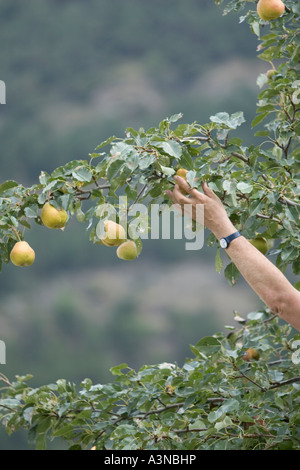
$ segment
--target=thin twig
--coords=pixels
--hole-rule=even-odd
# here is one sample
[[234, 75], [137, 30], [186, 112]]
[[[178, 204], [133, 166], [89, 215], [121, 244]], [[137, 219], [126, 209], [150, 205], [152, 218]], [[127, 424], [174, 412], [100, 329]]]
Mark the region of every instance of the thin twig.
[[176, 408], [178, 408], [184, 405], [185, 402], [181, 402], [173, 404], [164, 406], [165, 407], [154, 409], [155, 410], [150, 410], [147, 412], [143, 413], [142, 412], [140, 416], [134, 416], [134, 418], [142, 417], [145, 418], [152, 414], [158, 414], [163, 412], [169, 409]]

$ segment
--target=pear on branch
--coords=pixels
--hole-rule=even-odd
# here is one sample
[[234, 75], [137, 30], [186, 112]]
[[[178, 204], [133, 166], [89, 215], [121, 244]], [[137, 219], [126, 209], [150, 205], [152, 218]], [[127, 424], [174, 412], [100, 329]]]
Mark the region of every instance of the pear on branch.
[[269, 21], [274, 20], [278, 18], [283, 14], [285, 10], [285, 6], [283, 2], [280, 0], [259, 0], [258, 4], [257, 5], [257, 12], [260, 18], [266, 21]]
[[18, 241], [14, 246], [11, 251], [10, 254], [10, 259], [12, 263], [16, 266], [18, 266], [23, 267], [32, 265], [35, 260], [35, 253], [34, 251], [26, 241]]
[[[176, 175], [181, 177], [185, 180], [186, 180], [186, 176], [188, 172], [188, 170], [183, 168], [179, 168], [176, 173]], [[185, 190], [180, 187], [180, 191], [181, 191], [183, 195], [187, 195], [188, 194]]]
[[119, 259], [126, 260], [133, 260], [137, 258], [138, 254], [138, 250], [135, 242], [131, 240], [127, 240], [118, 247], [117, 251], [117, 255]]
[[256, 237], [258, 238], [249, 239], [249, 242], [262, 253], [265, 255], [274, 245], [274, 240], [272, 239], [267, 239], [263, 237]]
[[68, 217], [68, 216], [67, 212], [63, 209], [57, 209], [52, 205], [48, 202], [46, 202], [43, 207], [42, 210], [41, 215], [41, 219], [44, 225], [49, 228], [52, 229], [61, 229], [65, 227]]
[[125, 230], [123, 226], [111, 220], [106, 220], [104, 224], [104, 227], [105, 231], [104, 236], [100, 238], [101, 242], [105, 245], [110, 247], [117, 246], [124, 242], [126, 239], [126, 234]]
[[259, 360], [260, 356], [259, 352], [254, 348], [251, 347], [247, 349], [242, 359], [249, 362], [255, 360]]

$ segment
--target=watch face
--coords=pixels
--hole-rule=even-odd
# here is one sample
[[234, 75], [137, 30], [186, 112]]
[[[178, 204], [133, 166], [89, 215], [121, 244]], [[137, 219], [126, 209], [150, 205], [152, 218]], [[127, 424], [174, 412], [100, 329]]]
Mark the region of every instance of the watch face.
[[222, 248], [226, 248], [227, 247], [227, 243], [225, 239], [221, 239], [220, 241], [220, 245]]

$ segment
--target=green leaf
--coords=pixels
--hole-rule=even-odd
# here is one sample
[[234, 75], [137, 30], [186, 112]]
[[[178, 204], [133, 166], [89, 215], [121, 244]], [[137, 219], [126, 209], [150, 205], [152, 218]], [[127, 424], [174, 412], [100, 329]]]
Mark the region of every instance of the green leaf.
[[257, 199], [259, 200], [253, 200], [255, 201], [251, 203], [249, 207], [249, 217], [253, 217], [254, 216], [258, 213], [259, 213], [262, 208], [264, 205], [264, 201]]
[[265, 73], [261, 73], [257, 78], [256, 82], [259, 87], [261, 88], [268, 83], [268, 78]]
[[83, 166], [84, 167], [75, 168], [77, 169], [72, 172], [72, 176], [75, 177], [73, 178], [81, 182], [90, 182], [92, 179], [92, 173], [88, 168]]
[[121, 372], [122, 370], [127, 369], [128, 369], [128, 365], [125, 363], [121, 364], [117, 366], [115, 366], [109, 369], [113, 376], [114, 375], [120, 376], [123, 375], [123, 372]]
[[36, 450], [45, 450], [47, 446], [47, 437], [46, 433], [41, 433], [43, 434], [39, 434], [36, 438]]
[[231, 138], [228, 142], [228, 145], [231, 146], [235, 146], [239, 147], [241, 146], [243, 142], [241, 138], [235, 137]]
[[186, 175], [186, 180], [192, 188], [194, 188], [198, 186], [198, 181], [196, 171], [191, 170], [190, 169]]
[[[80, 167], [86, 164], [87, 162], [83, 160], [74, 160], [69, 162], [65, 165], [59, 167], [54, 170], [51, 175], [52, 178], [64, 177], [72, 174], [73, 171], [78, 167]], [[43, 171], [44, 175], [46, 174]]]
[[107, 170], [107, 177], [109, 181], [112, 181], [117, 176], [120, 171], [124, 166], [124, 160], [116, 159], [118, 160], [114, 160], [109, 166]]
[[175, 174], [175, 172], [174, 168], [167, 167], [160, 165], [160, 166], [162, 173], [168, 176], [171, 176]]
[[129, 154], [126, 158], [126, 164], [128, 168], [132, 171], [134, 171], [139, 165], [139, 156], [138, 152], [134, 151], [133, 151], [129, 153]]
[[139, 162], [138, 163], [141, 170], [145, 170], [146, 169], [156, 161], [156, 158], [154, 154], [153, 153], [151, 154], [145, 152], [141, 154], [139, 158]]
[[39, 214], [39, 206], [36, 204], [30, 206], [25, 208], [24, 212], [27, 217], [30, 218], [36, 218]]
[[228, 264], [225, 269], [224, 272], [225, 277], [231, 286], [234, 286], [237, 282], [240, 276], [240, 274], [238, 270], [235, 265], [232, 262]]
[[261, 137], [266, 137], [270, 135], [270, 131], [268, 130], [262, 130], [264, 131], [259, 131], [255, 132], [254, 136]]
[[134, 148], [133, 146], [128, 144], [125, 142], [117, 142], [117, 143], [113, 145], [110, 151], [112, 158], [124, 159], [130, 152], [134, 150]]
[[96, 147], [96, 151], [97, 150], [104, 147], [105, 146], [106, 146], [113, 142], [116, 138], [115, 136], [111, 136], [111, 137], [107, 139], [101, 143]]
[[270, 113], [261, 113], [263, 114], [258, 114], [258, 116], [256, 116], [253, 120], [251, 124], [252, 128], [256, 126], [264, 120], [269, 114]]
[[223, 261], [220, 252], [220, 247], [218, 247], [217, 250], [215, 260], [215, 267], [217, 272], [220, 273], [223, 267]]
[[2, 406], [12, 408], [17, 407], [21, 404], [20, 400], [13, 398], [7, 398], [5, 399], [0, 399], [0, 407]]
[[231, 129], [235, 129], [243, 123], [245, 122], [243, 112], [238, 112], [231, 115], [225, 112], [220, 112], [213, 116], [210, 116], [210, 120], [214, 123], [222, 125], [227, 127]]
[[175, 114], [169, 117], [168, 119], [170, 123], [174, 123], [181, 119], [183, 116], [183, 114], [181, 113], [177, 113], [179, 114]]
[[221, 406], [222, 410], [227, 413], [230, 412], [239, 410], [240, 406], [240, 405], [239, 401], [233, 398], [232, 398], [225, 400], [223, 404]]
[[248, 194], [252, 192], [253, 188], [253, 186], [251, 184], [243, 182], [239, 182], [236, 187], [238, 190], [244, 194]]
[[205, 423], [201, 419], [197, 419], [194, 423], [190, 424], [189, 427], [190, 430], [199, 429], [205, 429], [206, 427]]
[[197, 342], [196, 346], [200, 348], [204, 346], [218, 346], [220, 345], [220, 341], [216, 338], [212, 336], [208, 336], [203, 338]]
[[19, 186], [17, 182], [13, 180], [8, 180], [6, 181], [0, 185], [0, 193], [3, 193], [17, 186]]
[[164, 142], [152, 142], [152, 145], [157, 148], [162, 148], [164, 152], [170, 156], [174, 157], [178, 159], [180, 158], [182, 154], [182, 150], [181, 146], [178, 142], [172, 141], [166, 141]]
[[297, 247], [292, 246], [288, 246], [284, 248], [281, 253], [281, 258], [284, 262], [291, 261], [297, 258], [298, 256], [299, 251]]
[[255, 312], [250, 312], [247, 314], [247, 318], [250, 320], [261, 320], [263, 318], [264, 314], [263, 312], [257, 311]]
[[74, 428], [73, 424], [66, 424], [53, 431], [53, 436], [56, 437], [63, 437], [68, 439], [72, 437], [74, 432]]
[[193, 160], [191, 156], [187, 150], [185, 149], [184, 149], [180, 158], [179, 163], [181, 167], [186, 169], [189, 170], [193, 170]]
[[251, 28], [253, 32], [256, 36], [260, 37], [260, 23], [257, 21], [252, 21], [251, 24]]
[[114, 438], [122, 439], [123, 438], [129, 435], [134, 435], [136, 430], [134, 426], [129, 424], [122, 424], [118, 426], [114, 432]]

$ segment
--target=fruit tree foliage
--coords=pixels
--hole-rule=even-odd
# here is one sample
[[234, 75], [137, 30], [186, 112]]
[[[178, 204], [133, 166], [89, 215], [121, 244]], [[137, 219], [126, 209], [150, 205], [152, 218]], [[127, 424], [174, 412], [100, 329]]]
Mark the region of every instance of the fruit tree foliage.
[[[238, 130], [245, 120], [241, 109], [230, 115], [225, 110], [211, 116], [207, 123], [181, 123], [181, 113], [165, 119], [156, 126], [149, 129], [127, 129], [123, 138], [111, 137], [104, 141], [84, 160], [71, 161], [49, 173], [42, 171], [38, 182], [28, 188], [11, 179], [0, 184], [0, 252], [2, 264], [8, 263], [10, 251], [19, 238], [26, 239], [27, 231], [33, 223], [41, 224], [41, 209], [48, 200], [84, 224], [91, 242], [98, 243], [97, 226], [105, 215], [105, 207], [113, 206], [120, 216], [119, 195], [126, 195], [130, 206], [142, 202], [150, 208], [153, 203], [170, 204], [164, 192], [173, 185], [173, 176], [180, 166], [188, 170], [186, 178], [192, 187], [200, 188], [204, 179], [222, 200], [233, 223], [250, 239], [261, 235], [275, 242], [275, 248], [268, 253], [282, 272], [290, 265], [294, 275], [300, 275], [300, 233], [299, 229], [300, 159], [299, 135], [300, 87], [299, 57], [300, 53], [300, 2], [285, 0], [286, 9], [282, 17], [270, 22], [262, 21], [256, 13], [256, 1], [233, 0], [226, 2], [216, 0], [216, 4], [224, 7], [224, 13], [238, 12], [240, 23], [247, 23], [257, 38], [257, 57], [266, 62], [272, 71], [258, 75], [257, 112], [251, 123], [253, 130], [253, 144], [247, 147], [238, 136]], [[20, 428], [28, 429], [28, 437], [39, 449], [46, 446], [47, 438], [62, 438], [72, 448], [131, 449], [299, 449], [300, 435], [299, 409], [300, 391], [299, 357], [295, 345], [298, 337], [287, 324], [283, 325], [265, 308], [258, 312], [251, 312], [246, 320], [237, 318], [241, 329], [229, 329], [229, 335], [217, 334], [200, 340], [192, 349], [194, 356], [181, 367], [175, 364], [161, 364], [142, 367], [137, 373], [124, 364], [111, 369], [117, 381], [109, 384], [94, 384], [87, 378], [79, 388], [63, 380], [33, 390], [27, 383], [28, 377], [17, 377], [14, 382], [2, 375], [3, 387], [0, 402], [1, 419], [9, 434]], [[232, 286], [238, 281], [239, 273], [231, 261], [222, 259], [215, 236], [209, 235], [206, 241], [215, 251], [217, 272], [222, 272]], [[247, 361], [242, 357], [248, 347], [256, 348], [260, 353], [258, 361]], [[142, 241], [138, 240], [138, 251], [142, 257]], [[137, 219], [137, 225], [143, 229], [143, 220]], [[98, 249], [111, 249], [101, 245]]]

